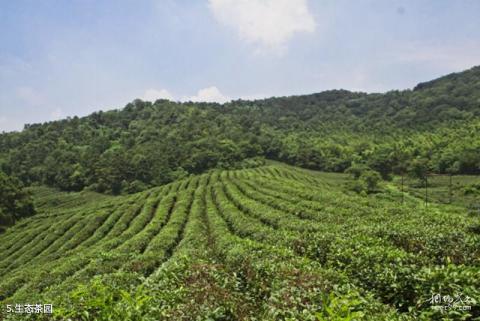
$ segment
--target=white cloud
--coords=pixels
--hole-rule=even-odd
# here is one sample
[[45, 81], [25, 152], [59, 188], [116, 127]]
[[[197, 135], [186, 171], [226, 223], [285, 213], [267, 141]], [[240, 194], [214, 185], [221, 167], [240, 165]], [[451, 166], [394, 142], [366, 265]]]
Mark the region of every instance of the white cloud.
[[196, 94], [192, 96], [184, 96], [180, 98], [177, 98], [170, 93], [167, 89], [150, 89], [146, 90], [141, 100], [150, 101], [154, 101], [158, 99], [167, 99], [171, 101], [178, 101], [185, 102], [189, 101], [194, 102], [214, 102], [223, 103], [227, 102], [231, 100], [231, 98], [221, 93], [219, 89], [215, 86], [212, 86], [198, 90]]
[[182, 101], [202, 102], [214, 102], [223, 103], [227, 102], [231, 100], [230, 98], [222, 94], [218, 88], [214, 86], [198, 90], [197, 94], [193, 96], [189, 97], [184, 97], [183, 96]]
[[52, 121], [57, 120], [59, 120], [65, 117], [63, 112], [61, 108], [57, 108], [50, 113], [50, 117]]
[[158, 99], [166, 99], [171, 101], [175, 101], [173, 96], [168, 90], [164, 89], [157, 90], [155, 89], [149, 89], [147, 90], [146, 90], [142, 98], [142, 100], [146, 101], [150, 101], [154, 102]]
[[215, 17], [219, 22], [236, 30], [240, 37], [247, 42], [258, 46], [262, 49], [272, 50], [276, 51], [285, 49], [287, 42], [292, 38], [295, 33], [302, 32], [313, 32], [316, 27], [315, 21], [308, 9], [307, 0], [209, 0], [209, 6]]

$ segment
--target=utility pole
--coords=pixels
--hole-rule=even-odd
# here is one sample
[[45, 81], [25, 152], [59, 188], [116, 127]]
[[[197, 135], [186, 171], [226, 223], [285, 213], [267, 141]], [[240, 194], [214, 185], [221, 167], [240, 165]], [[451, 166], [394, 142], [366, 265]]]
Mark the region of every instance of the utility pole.
[[428, 174], [425, 174], [425, 207], [429, 206], [428, 205]]
[[449, 178], [449, 204], [453, 203], [452, 202], [452, 173], [450, 173]]
[[402, 200], [402, 204], [404, 204], [404, 175], [402, 171], [401, 184]]

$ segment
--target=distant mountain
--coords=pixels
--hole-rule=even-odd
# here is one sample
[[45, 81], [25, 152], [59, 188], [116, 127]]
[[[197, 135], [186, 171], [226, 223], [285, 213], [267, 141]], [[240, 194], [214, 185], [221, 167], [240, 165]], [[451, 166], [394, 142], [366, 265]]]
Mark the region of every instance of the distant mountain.
[[382, 94], [370, 94], [336, 90], [308, 95], [274, 98], [251, 101], [238, 100], [221, 105], [214, 103], [176, 103], [161, 99], [153, 103], [136, 100], [119, 110], [97, 112], [82, 118], [75, 117], [49, 123], [28, 125], [19, 133], [0, 134], [0, 169], [20, 179], [27, 184], [38, 183], [70, 190], [88, 189], [115, 194], [133, 192], [169, 182], [192, 173], [200, 173], [213, 168], [228, 168], [248, 166], [244, 160], [254, 157], [265, 157], [304, 167], [328, 171], [343, 171], [354, 163], [363, 163], [378, 171], [386, 178], [395, 171], [408, 169], [415, 163], [422, 163], [429, 171], [461, 173], [480, 173], [480, 66], [464, 71], [419, 84], [412, 90], [392, 91]]

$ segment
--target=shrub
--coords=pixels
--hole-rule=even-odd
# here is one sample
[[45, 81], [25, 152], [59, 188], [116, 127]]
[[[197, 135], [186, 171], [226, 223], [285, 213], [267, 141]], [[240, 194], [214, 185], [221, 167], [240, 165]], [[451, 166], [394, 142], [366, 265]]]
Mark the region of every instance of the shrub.
[[2, 172], [0, 172], [0, 226], [8, 226], [14, 224], [15, 221], [21, 218], [30, 216], [35, 213], [33, 201], [29, 193], [22, 188], [21, 184], [17, 179], [8, 176]]
[[363, 172], [360, 177], [360, 178], [365, 184], [368, 193], [374, 192], [378, 189], [378, 185], [381, 180], [381, 175], [377, 172], [372, 170], [368, 170]]

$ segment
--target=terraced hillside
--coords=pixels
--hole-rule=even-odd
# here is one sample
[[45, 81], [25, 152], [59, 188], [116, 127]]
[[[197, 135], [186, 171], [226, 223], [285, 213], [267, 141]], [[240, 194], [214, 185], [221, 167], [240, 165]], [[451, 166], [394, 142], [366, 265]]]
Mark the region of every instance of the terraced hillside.
[[[279, 164], [250, 169], [214, 172], [189, 178], [133, 195], [112, 197], [93, 193], [61, 193], [45, 188], [34, 189], [39, 214], [22, 221], [0, 236], [0, 300], [3, 304], [52, 303], [57, 319], [94, 320], [384, 320], [444, 319], [480, 318], [480, 306], [475, 300], [480, 299], [480, 218], [459, 207], [435, 204], [425, 208], [421, 199], [409, 196], [403, 206], [398, 203], [398, 191], [395, 185], [384, 185], [384, 192], [365, 197], [346, 192], [343, 186], [346, 176], [313, 172]], [[468, 298], [471, 309], [463, 311], [451, 309], [444, 313], [435, 309], [429, 300], [435, 295]], [[17, 320], [21, 317], [3, 310], [3, 318]], [[22, 315], [26, 318], [55, 318], [47, 315]]]

